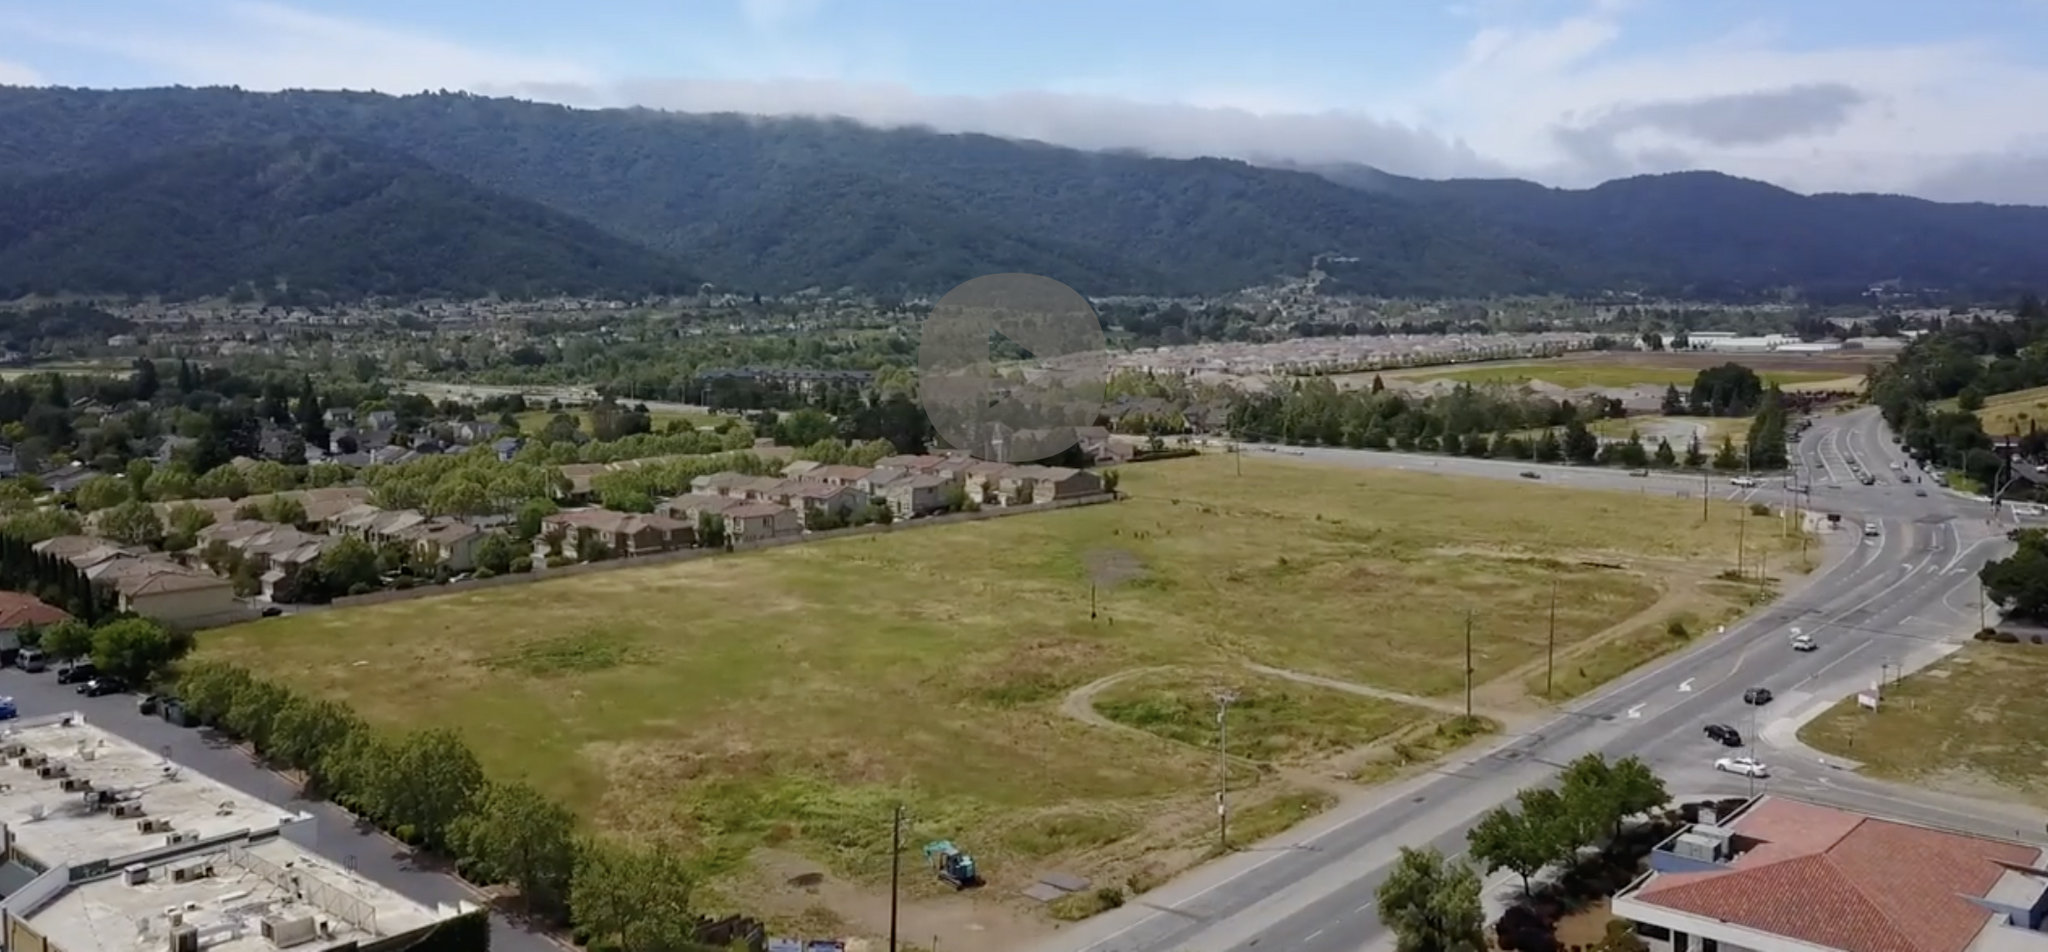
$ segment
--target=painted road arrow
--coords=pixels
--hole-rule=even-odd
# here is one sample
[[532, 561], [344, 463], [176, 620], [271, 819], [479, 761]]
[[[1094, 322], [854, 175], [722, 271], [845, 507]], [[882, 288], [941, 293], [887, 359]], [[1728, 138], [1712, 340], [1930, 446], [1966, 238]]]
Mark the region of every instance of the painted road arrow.
[[1688, 693], [1693, 690], [1692, 686], [1695, 679], [1689, 678], [1682, 682], [1678, 690], [1683, 693]]

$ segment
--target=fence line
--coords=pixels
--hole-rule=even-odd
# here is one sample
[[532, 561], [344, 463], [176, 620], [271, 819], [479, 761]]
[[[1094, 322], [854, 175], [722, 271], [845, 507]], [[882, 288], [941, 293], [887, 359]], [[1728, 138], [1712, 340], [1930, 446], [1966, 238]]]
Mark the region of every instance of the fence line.
[[[393, 589], [334, 599], [330, 607], [341, 608], [384, 604], [444, 594], [451, 594], [622, 569], [686, 562], [729, 554], [725, 549], [692, 548], [641, 556], [619, 558], [550, 568], [535, 567], [532, 572], [507, 574], [440, 585], [427, 584], [404, 590]], [[1120, 497], [1115, 493], [1102, 493], [1022, 506], [997, 507], [894, 522], [887, 525], [874, 524], [733, 545], [731, 553], [743, 553], [836, 539], [974, 522], [1003, 517], [1036, 514], [1111, 502]]]

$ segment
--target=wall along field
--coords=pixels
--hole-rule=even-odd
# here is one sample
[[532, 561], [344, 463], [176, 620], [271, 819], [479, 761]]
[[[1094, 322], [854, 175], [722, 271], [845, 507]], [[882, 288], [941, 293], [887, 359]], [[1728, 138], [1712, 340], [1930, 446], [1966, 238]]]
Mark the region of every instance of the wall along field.
[[[1699, 501], [1274, 460], [1204, 457], [1123, 467], [1124, 502], [861, 537], [256, 622], [204, 635], [200, 652], [352, 705], [375, 724], [459, 728], [494, 775], [524, 778], [570, 803], [594, 829], [668, 840], [698, 856], [715, 894], [740, 902], [764, 901], [752, 858], [797, 854], [850, 884], [886, 881], [888, 808], [900, 797], [915, 820], [906, 842], [948, 837], [979, 858], [995, 894], [1011, 895], [1041, 872], [1063, 867], [1104, 883], [1151, 882], [1202, 859], [1214, 839], [1213, 688], [1234, 687], [1246, 715], [1233, 731], [1235, 807], [1247, 843], [1357, 789], [1332, 775], [1387, 777], [1387, 771], [1349, 771], [1391, 745], [1436, 756], [1471, 735], [1443, 727], [1462, 697], [1465, 612], [1474, 611], [1476, 675], [1487, 717], [1499, 721], [1541, 710], [1526, 685], [1539, 684], [1554, 583], [1560, 668], [1590, 683], [1683, 643], [1667, 621], [1727, 616], [1749, 590], [1712, 579], [1734, 565], [1739, 522], [1759, 517], [1718, 499], [1704, 524]], [[1750, 547], [1799, 543], [1749, 526]]]

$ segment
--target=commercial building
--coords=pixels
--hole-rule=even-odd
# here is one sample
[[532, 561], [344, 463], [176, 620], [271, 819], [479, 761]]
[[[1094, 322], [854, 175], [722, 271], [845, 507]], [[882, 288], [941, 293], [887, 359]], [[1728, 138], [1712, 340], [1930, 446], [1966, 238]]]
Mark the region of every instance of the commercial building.
[[338, 863], [313, 852], [317, 819], [309, 813], [276, 806], [192, 771], [89, 724], [74, 713], [11, 722], [0, 735], [0, 836], [4, 836], [5, 860], [0, 862], [0, 947], [9, 952], [250, 952], [286, 948], [312, 952], [483, 952], [489, 944], [487, 912], [471, 903], [425, 907], [355, 873], [353, 857]]
[[1636, 933], [1653, 952], [2048, 952], [2048, 876], [2040, 847], [1871, 816], [1767, 794], [1749, 801], [1723, 818], [1704, 810], [1698, 823], [1673, 836], [1650, 854], [1651, 870], [1614, 898], [1612, 913], [1636, 923]]

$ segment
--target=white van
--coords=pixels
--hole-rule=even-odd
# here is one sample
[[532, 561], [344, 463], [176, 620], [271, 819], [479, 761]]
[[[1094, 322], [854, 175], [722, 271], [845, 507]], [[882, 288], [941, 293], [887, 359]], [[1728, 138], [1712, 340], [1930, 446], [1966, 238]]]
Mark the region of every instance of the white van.
[[28, 648], [20, 651], [16, 660], [17, 666], [23, 671], [29, 673], [39, 673], [47, 670], [47, 657], [40, 649]]

